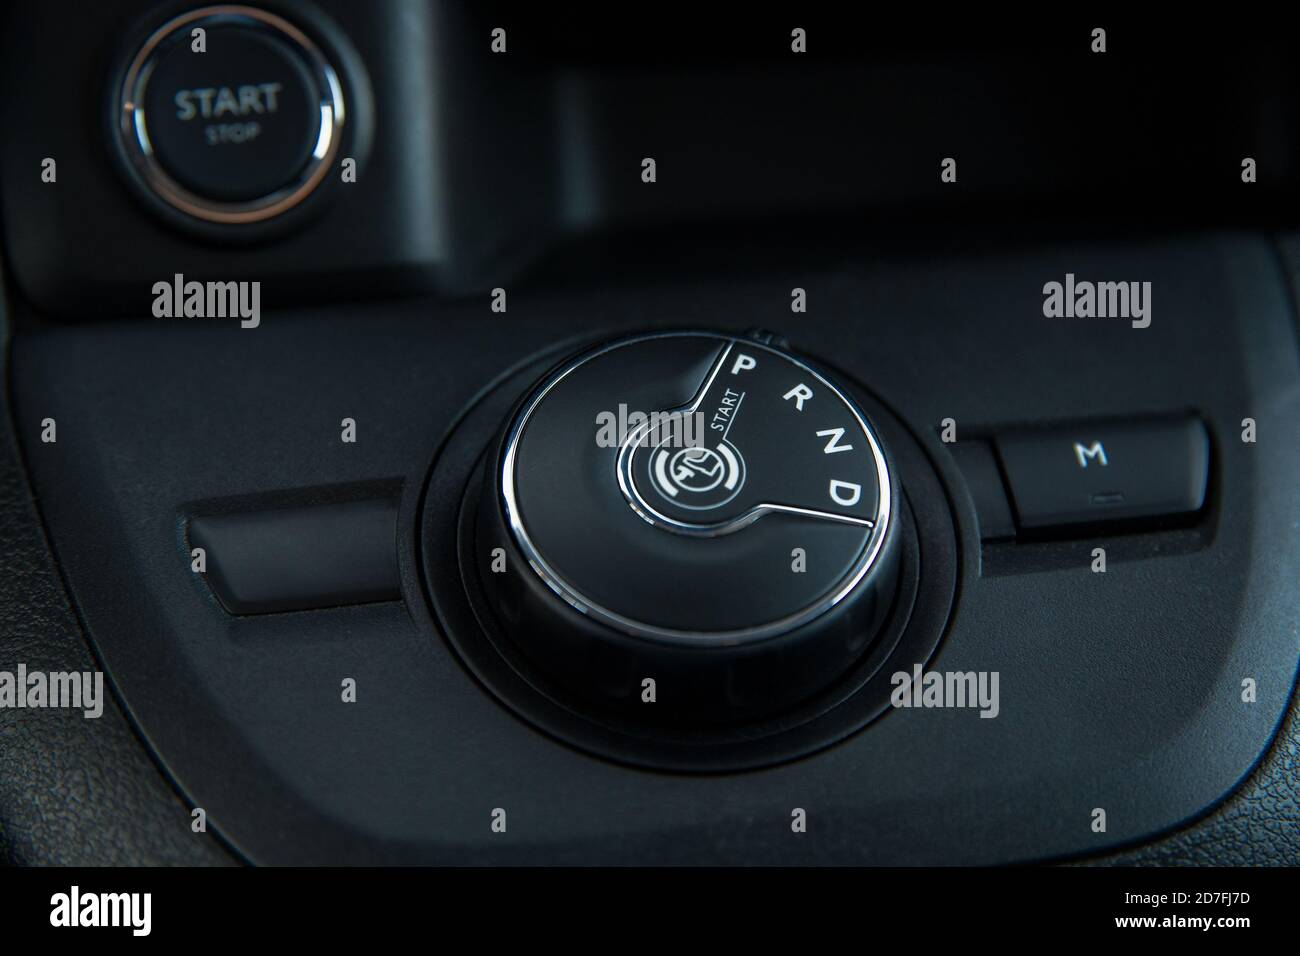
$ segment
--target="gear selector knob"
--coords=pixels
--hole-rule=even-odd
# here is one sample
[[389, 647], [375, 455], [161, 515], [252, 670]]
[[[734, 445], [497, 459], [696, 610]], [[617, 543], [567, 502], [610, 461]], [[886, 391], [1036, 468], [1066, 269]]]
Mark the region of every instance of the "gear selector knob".
[[[652, 720], [723, 721], [773, 713], [828, 686], [863, 655], [891, 607], [897, 576], [897, 491], [881, 441], [852, 397], [822, 374], [785, 351], [743, 337], [691, 332], [639, 336], [587, 351], [547, 375], [514, 411], [488, 464], [477, 519], [480, 577], [503, 633], [546, 680], [584, 699]], [[507, 560], [488, 567], [500, 547]]]

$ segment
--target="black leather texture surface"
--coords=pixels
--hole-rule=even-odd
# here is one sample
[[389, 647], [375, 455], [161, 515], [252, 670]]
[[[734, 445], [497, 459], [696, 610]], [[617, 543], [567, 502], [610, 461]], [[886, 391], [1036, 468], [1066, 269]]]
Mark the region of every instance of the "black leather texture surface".
[[[79, 710], [0, 708], [0, 862], [11, 864], [68, 865], [216, 865], [236, 862], [211, 833], [192, 833], [190, 810], [152, 760], [106, 685], [103, 716], [87, 720]], [[21, 662], [31, 671], [85, 671], [98, 669], [72, 609], [37, 517], [30, 489], [14, 442], [6, 391], [0, 423], [0, 670], [14, 671]]]

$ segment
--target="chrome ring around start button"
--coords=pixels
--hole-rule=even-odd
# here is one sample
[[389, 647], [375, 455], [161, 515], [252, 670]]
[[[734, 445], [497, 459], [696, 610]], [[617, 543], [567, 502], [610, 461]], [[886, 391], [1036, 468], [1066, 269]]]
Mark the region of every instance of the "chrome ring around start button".
[[[345, 116], [344, 96], [338, 75], [316, 44], [297, 27], [275, 14], [243, 5], [219, 5], [200, 8], [172, 19], [152, 33], [129, 64], [119, 92], [117, 134], [130, 165], [151, 192], [171, 206], [198, 219], [220, 224], [250, 224], [276, 217], [302, 202], [323, 181], [339, 148]], [[222, 201], [202, 196], [182, 185], [164, 168], [150, 140], [144, 103], [149, 82], [161, 51], [180, 30], [218, 25], [234, 25], [275, 35], [292, 49], [312, 78], [319, 97], [319, 132], [308, 162], [291, 181], [261, 197], [245, 201]]]

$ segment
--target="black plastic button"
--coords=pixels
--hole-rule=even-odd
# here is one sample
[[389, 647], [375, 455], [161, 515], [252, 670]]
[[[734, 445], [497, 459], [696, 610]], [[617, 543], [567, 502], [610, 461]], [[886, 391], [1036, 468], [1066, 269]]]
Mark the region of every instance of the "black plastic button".
[[1019, 431], [997, 436], [997, 446], [1010, 486], [1019, 527], [1028, 530], [1140, 519], [1197, 512], [1204, 504], [1209, 468], [1209, 438], [1201, 420], [1189, 418], [1094, 424], [1042, 430]]
[[949, 445], [949, 451], [962, 472], [974, 503], [982, 540], [993, 540], [1015, 537], [1015, 524], [995, 456], [989, 443], [978, 439], [967, 439]]
[[[169, 22], [147, 40], [130, 67], [122, 91], [120, 130], [128, 157], [148, 188], [173, 205], [193, 215], [218, 221], [245, 222], [275, 215], [299, 201], [318, 184], [337, 148], [343, 108], [338, 78], [317, 47], [295, 27], [278, 17], [249, 7], [217, 7], [198, 10]], [[202, 28], [204, 50], [194, 49], [193, 32]]]
[[202, 196], [231, 201], [259, 199], [295, 180], [306, 166], [320, 132], [319, 92], [299, 53], [275, 35], [235, 23], [211, 27], [207, 34], [207, 53], [194, 53], [187, 42], [173, 43], [158, 59], [147, 85], [145, 118], [148, 135], [161, 165], [179, 182]]
[[386, 499], [198, 517], [190, 520], [189, 544], [206, 550], [206, 579], [225, 609], [234, 615], [292, 611], [399, 599], [400, 595], [396, 554], [396, 504]]

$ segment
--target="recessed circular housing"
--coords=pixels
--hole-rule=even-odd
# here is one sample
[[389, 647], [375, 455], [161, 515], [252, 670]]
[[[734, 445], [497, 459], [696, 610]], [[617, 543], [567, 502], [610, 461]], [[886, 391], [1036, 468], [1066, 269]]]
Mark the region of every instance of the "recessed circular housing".
[[[117, 99], [117, 134], [126, 159], [148, 190], [172, 207], [198, 219], [219, 224], [250, 224], [273, 218], [300, 204], [322, 182], [338, 150], [346, 112], [340, 78], [319, 47], [302, 31], [279, 16], [247, 6], [223, 5], [200, 8], [172, 19], [151, 34], [128, 65]], [[201, 50], [194, 37], [202, 29]]]

